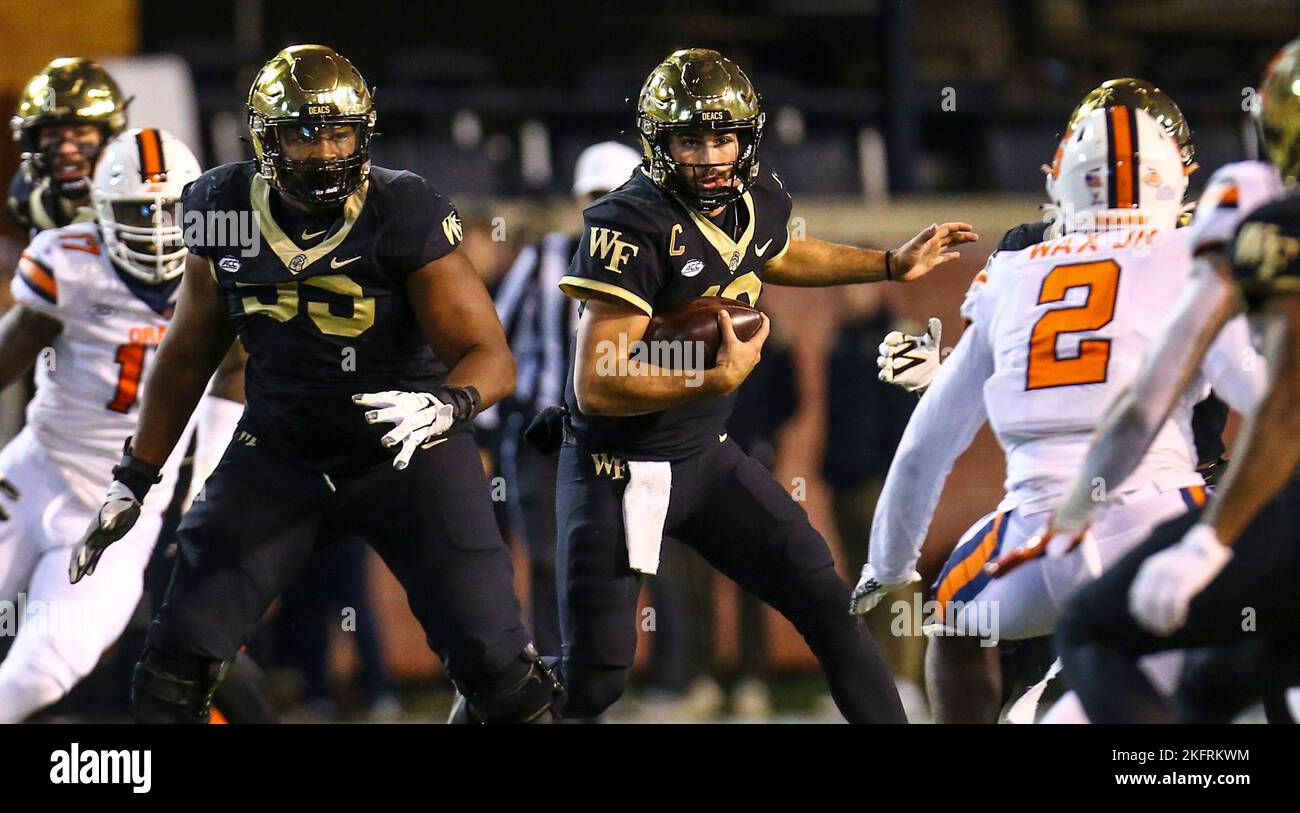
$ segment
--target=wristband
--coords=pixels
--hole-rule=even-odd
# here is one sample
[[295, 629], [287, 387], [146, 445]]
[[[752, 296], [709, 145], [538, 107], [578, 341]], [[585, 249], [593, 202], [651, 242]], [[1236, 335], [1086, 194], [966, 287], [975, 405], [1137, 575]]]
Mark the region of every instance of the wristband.
[[444, 386], [433, 391], [431, 395], [444, 403], [452, 404], [454, 411], [454, 425], [459, 425], [473, 419], [482, 401], [481, 396], [476, 388], [472, 386], [460, 387], [448, 387]]
[[162, 480], [159, 467], [135, 457], [132, 452], [131, 437], [124, 444], [124, 452], [122, 460], [112, 471], [113, 477], [131, 490], [137, 501], [142, 503], [151, 487]]
[[889, 281], [893, 281], [891, 265], [891, 260], [892, 250], [885, 250], [885, 267], [886, 279]]

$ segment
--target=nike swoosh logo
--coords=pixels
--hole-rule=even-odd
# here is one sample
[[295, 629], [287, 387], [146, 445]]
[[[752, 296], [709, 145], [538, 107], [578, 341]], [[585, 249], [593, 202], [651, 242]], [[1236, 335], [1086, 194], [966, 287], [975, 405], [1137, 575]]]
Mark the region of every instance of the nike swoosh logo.
[[426, 443], [421, 445], [419, 448], [423, 450], [431, 448], [442, 443], [446, 442], [449, 438], [444, 437], [442, 438], [434, 439]]
[[769, 238], [762, 246], [755, 249], [755, 254], [760, 257], [763, 256], [767, 249], [770, 245], [773, 239], [774, 238]]
[[719, 441], [720, 443], [725, 442], [728, 436], [728, 433], [723, 433], [718, 436], [719, 437]]
[[304, 241], [311, 240], [325, 233], [327, 230], [324, 229], [313, 233], [307, 233], [305, 230], [302, 234], [302, 238]]
[[337, 257], [331, 258], [330, 265], [331, 269], [337, 269], [347, 265], [360, 259], [361, 259], [360, 255], [346, 260], [340, 261]]

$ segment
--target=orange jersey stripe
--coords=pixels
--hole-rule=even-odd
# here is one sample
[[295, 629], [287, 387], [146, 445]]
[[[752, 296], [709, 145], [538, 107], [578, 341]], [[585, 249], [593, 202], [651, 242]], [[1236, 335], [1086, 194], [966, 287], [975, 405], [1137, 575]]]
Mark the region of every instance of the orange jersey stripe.
[[1197, 507], [1202, 507], [1206, 504], [1207, 497], [1205, 488], [1202, 486], [1193, 486], [1188, 488], [1188, 491], [1193, 501]]
[[1134, 166], [1133, 142], [1129, 124], [1128, 108], [1124, 106], [1116, 106], [1109, 109], [1114, 147], [1114, 152], [1111, 158], [1111, 171], [1115, 177], [1116, 200], [1112, 203], [1111, 208], [1131, 208], [1134, 204], [1134, 190], [1133, 186]]
[[18, 266], [18, 273], [28, 284], [52, 302], [57, 301], [57, 284], [52, 273], [31, 256], [25, 253], [21, 256]]
[[956, 593], [979, 574], [996, 547], [999, 531], [1004, 518], [1004, 514], [998, 514], [991, 529], [985, 536], [978, 547], [959, 564], [950, 571], [939, 586], [936, 597], [939, 604], [939, 613], [942, 620], [945, 607]]

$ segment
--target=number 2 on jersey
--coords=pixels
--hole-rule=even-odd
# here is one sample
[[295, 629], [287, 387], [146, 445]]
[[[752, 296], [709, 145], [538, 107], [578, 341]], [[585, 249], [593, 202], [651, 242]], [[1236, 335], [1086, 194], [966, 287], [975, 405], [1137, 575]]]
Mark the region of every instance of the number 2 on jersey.
[[138, 398], [140, 382], [142, 378], [146, 349], [145, 344], [129, 343], [118, 346], [115, 359], [120, 368], [118, 381], [114, 397], [105, 407], [110, 410], [121, 413], [128, 413], [135, 404]]
[[1088, 289], [1083, 305], [1054, 309], [1044, 314], [1035, 324], [1031, 333], [1027, 369], [1026, 390], [1105, 382], [1111, 349], [1109, 339], [1083, 339], [1079, 341], [1077, 356], [1062, 358], [1057, 351], [1058, 337], [1062, 334], [1099, 330], [1112, 320], [1116, 305], [1120, 267], [1112, 260], [1058, 265], [1044, 277], [1037, 304], [1063, 301], [1070, 288], [1082, 287]]

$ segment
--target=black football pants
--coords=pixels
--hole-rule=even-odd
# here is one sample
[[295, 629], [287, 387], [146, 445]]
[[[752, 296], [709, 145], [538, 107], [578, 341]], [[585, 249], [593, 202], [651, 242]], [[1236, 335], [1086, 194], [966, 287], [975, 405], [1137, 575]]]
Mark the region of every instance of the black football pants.
[[[1076, 596], [1068, 606], [1058, 626], [1056, 640], [1068, 682], [1078, 694], [1091, 722], [1177, 722], [1190, 716], [1160, 695], [1137, 665], [1142, 656], [1163, 650], [1232, 646], [1235, 655], [1252, 659], [1250, 664], [1235, 664], [1258, 689], [1255, 696], [1294, 682], [1294, 644], [1300, 640], [1300, 596], [1293, 588], [1300, 576], [1300, 486], [1293, 482], [1255, 518], [1234, 546], [1234, 554], [1219, 576], [1191, 601], [1186, 625], [1166, 638], [1144, 631], [1131, 617], [1128, 607], [1129, 589], [1145, 559], [1178, 542], [1201, 515], [1200, 508], [1157, 527], [1152, 536]], [[1200, 682], [1210, 677], [1203, 668], [1186, 670], [1184, 676]], [[1203, 694], [1194, 683], [1178, 692], [1190, 701]], [[1203, 705], [1183, 703], [1185, 711]]]
[[[761, 463], [745, 454], [733, 441], [726, 441], [671, 465], [672, 483], [664, 535], [693, 547], [715, 568], [782, 613], [798, 629], [822, 665], [832, 696], [850, 722], [907, 722], [892, 677], [860, 618], [847, 614], [849, 587], [836, 573], [830, 549], [799, 506]], [[637, 604], [643, 577], [629, 568], [621, 499], [629, 478], [624, 461], [582, 446], [566, 444], [561, 451], [557, 483], [557, 574], [563, 647], [562, 671], [568, 695], [564, 716], [588, 717], [600, 714], [621, 695], [633, 662], [637, 641]], [[597, 459], [606, 462], [597, 473]]]
[[499, 672], [517, 661], [528, 640], [514, 588], [512, 561], [495, 522], [485, 477], [472, 436], [462, 432], [427, 450], [418, 451], [404, 472], [382, 465], [359, 474], [327, 477], [262, 446], [233, 441], [179, 528], [179, 545], [171, 581], [149, 633], [149, 646], [175, 657], [228, 662], [251, 634], [268, 606], [299, 573], [315, 548], [349, 534], [367, 539], [405, 589], [412, 612], [422, 625], [428, 643], [455, 680], [470, 680]]

